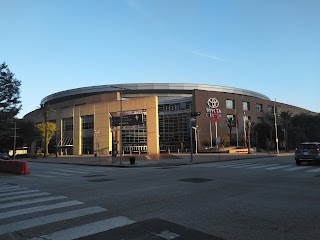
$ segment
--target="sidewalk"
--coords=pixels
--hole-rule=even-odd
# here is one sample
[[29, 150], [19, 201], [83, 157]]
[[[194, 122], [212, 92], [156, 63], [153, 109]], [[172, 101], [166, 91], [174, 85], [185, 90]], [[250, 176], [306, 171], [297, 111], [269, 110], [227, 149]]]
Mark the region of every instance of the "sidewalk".
[[[53, 163], [66, 164], [81, 165], [94, 166], [117, 167], [157, 167], [175, 166], [193, 164], [205, 163], [220, 162], [236, 160], [249, 159], [261, 158], [268, 157], [289, 156], [293, 156], [293, 152], [280, 152], [280, 154], [278, 155], [274, 153], [262, 153], [242, 154], [216, 153], [208, 154], [210, 153], [200, 154], [193, 154], [193, 160], [191, 163], [191, 155], [183, 153], [181, 154], [162, 154], [154, 156], [146, 155], [131, 155], [125, 154], [123, 155], [121, 165], [119, 155], [114, 159], [110, 156], [96, 156], [98, 157], [90, 156], [73, 156], [75, 155], [65, 156], [52, 157], [42, 158], [44, 157], [25, 159], [20, 159], [29, 162]], [[130, 165], [130, 157], [135, 157], [135, 163]]]

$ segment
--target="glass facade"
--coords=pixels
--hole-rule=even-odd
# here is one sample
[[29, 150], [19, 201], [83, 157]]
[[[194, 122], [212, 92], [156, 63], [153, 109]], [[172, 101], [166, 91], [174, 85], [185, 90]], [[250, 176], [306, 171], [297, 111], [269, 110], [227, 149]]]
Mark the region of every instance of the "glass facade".
[[147, 130], [146, 126], [147, 116], [144, 112], [144, 114], [142, 114], [142, 124], [138, 124], [130, 126], [123, 126], [122, 135], [122, 144], [123, 150], [125, 153], [134, 152], [147, 152]]
[[159, 105], [159, 128], [160, 140], [159, 138], [160, 146], [160, 151], [174, 150], [178, 150], [183, 151], [182, 150], [190, 148], [189, 138], [190, 138], [188, 119], [189, 119], [189, 111], [191, 104], [190, 100], [187, 102], [182, 102], [178, 103], [168, 104]]

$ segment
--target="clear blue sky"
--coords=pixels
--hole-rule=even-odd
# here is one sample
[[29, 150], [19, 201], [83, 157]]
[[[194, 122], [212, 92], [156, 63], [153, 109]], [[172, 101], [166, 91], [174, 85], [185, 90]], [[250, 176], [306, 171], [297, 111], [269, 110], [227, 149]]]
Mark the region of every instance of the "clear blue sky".
[[16, 77], [22, 81], [21, 96], [23, 107], [20, 117], [38, 107], [42, 98], [59, 91], [86, 86], [122, 83], [170, 82], [185, 83], [196, 83], [236, 87], [256, 91], [278, 101], [308, 109], [320, 113], [320, 93], [319, 89], [320, 71], [320, 0], [314, 0], [0, 0], [1, 15], [0, 62], [5, 61]]

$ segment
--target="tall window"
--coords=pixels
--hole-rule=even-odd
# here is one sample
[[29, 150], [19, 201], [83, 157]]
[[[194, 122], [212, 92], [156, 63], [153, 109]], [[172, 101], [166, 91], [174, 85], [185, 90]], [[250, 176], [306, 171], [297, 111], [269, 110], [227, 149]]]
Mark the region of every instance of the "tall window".
[[235, 100], [233, 100], [227, 99], [226, 102], [226, 108], [229, 109], [235, 109]]
[[250, 102], [242, 102], [243, 108], [243, 110], [250, 110]]
[[263, 105], [258, 103], [256, 105], [256, 111], [259, 112], [263, 112]]
[[94, 116], [92, 115], [81, 116], [82, 126], [82, 154], [93, 154], [94, 138]]

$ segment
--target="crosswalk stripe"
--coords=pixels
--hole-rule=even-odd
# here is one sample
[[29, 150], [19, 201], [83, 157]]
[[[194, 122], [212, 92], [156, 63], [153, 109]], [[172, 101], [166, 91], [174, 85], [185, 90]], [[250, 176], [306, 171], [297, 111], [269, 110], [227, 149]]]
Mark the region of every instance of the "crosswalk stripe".
[[75, 174], [66, 173], [62, 172], [59, 171], [61, 170], [59, 170], [55, 172], [49, 172], [45, 174], [51, 175], [66, 176], [71, 176]]
[[99, 207], [95, 206], [97, 207], [91, 207], [60, 213], [45, 216], [31, 219], [12, 223], [3, 225], [0, 228], [0, 235], [3, 234], [9, 233], [26, 229], [43, 225], [56, 222], [70, 219], [88, 215], [102, 212], [106, 211], [106, 209]]
[[53, 178], [57, 176], [55, 176], [42, 174], [34, 173], [32, 173], [32, 176], [39, 177], [49, 178]]
[[266, 164], [264, 165], [255, 166], [251, 167], [248, 167], [248, 169], [256, 169], [260, 168], [269, 167], [277, 165], [280, 165], [278, 164]]
[[289, 171], [294, 171], [303, 169], [307, 168], [311, 168], [308, 166], [297, 166], [299, 167], [294, 167], [286, 169], [284, 169], [282, 170]]
[[19, 186], [12, 186], [6, 185], [8, 186], [0, 187], [0, 191], [12, 190], [20, 188], [21, 190], [21, 187]]
[[1, 193], [0, 196], [1, 197], [15, 195], [30, 193], [33, 193], [41, 191], [39, 190], [26, 190], [24, 191], [18, 191], [6, 193]]
[[311, 170], [305, 171], [308, 172], [320, 172], [320, 168], [316, 168]]
[[0, 204], [0, 209], [13, 207], [26, 205], [30, 204], [43, 202], [57, 200], [66, 198], [68, 197], [62, 196], [52, 196], [50, 197], [40, 198], [36, 199], [26, 200], [21, 201], [13, 202], [2, 204]]
[[239, 163], [234, 163], [230, 164], [226, 164], [225, 166], [225, 164], [217, 167], [218, 168], [227, 168], [233, 166], [239, 165]]
[[86, 171], [82, 171], [78, 170], [80, 171], [75, 170], [71, 170], [59, 169], [59, 172], [74, 173], [79, 174], [77, 173], [82, 174], [88, 173]]
[[242, 164], [240, 165], [232, 166], [229, 168], [244, 168], [248, 167], [257, 166], [257, 164]]
[[25, 194], [24, 194], [20, 196], [14, 196], [2, 198], [0, 198], [0, 202], [8, 201], [9, 200], [13, 200], [25, 198], [35, 197], [42, 196], [50, 195], [52, 193], [44, 192], [39, 192], [41, 193]]
[[74, 200], [74, 201], [63, 202], [61, 203], [44, 205], [33, 207], [22, 209], [4, 212], [1, 212], [0, 219], [3, 219], [11, 217], [19, 216], [32, 213], [44, 211], [61, 208], [66, 207], [68, 207], [83, 204], [83, 202], [78, 201]]
[[42, 239], [51, 240], [72, 240], [77, 239], [81, 237], [89, 236], [97, 233], [107, 231], [116, 228], [128, 225], [134, 223], [135, 223], [135, 221], [123, 216], [120, 216], [112, 218], [103, 220], [80, 226], [56, 232], [38, 237], [33, 238], [30, 240], [44, 240]]
[[267, 170], [272, 170], [284, 168], [290, 167], [293, 165], [280, 165], [282, 166], [277, 166], [273, 167], [265, 168]]

